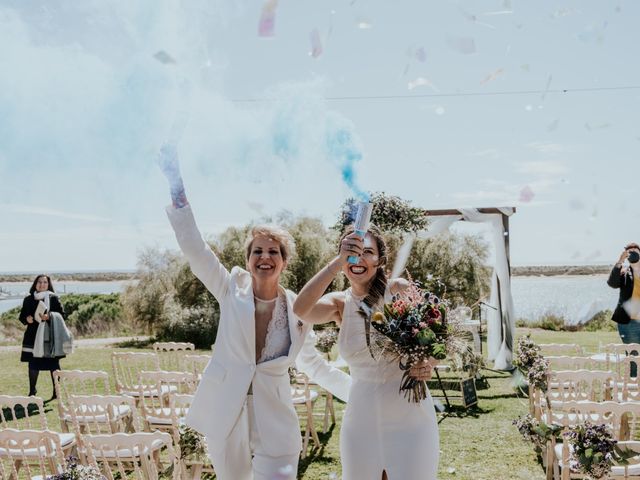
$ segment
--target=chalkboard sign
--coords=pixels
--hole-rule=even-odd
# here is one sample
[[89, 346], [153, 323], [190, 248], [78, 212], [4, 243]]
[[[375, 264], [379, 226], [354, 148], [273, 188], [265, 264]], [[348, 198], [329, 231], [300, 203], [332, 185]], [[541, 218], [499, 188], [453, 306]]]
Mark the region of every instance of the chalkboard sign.
[[463, 400], [463, 404], [465, 408], [467, 408], [478, 403], [477, 395], [475, 385], [474, 378], [469, 378], [460, 381]]

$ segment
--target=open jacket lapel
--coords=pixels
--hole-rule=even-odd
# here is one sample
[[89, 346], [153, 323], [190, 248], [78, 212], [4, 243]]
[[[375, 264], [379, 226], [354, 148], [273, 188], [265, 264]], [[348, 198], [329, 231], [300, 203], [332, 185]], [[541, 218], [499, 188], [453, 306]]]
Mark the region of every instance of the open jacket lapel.
[[256, 358], [255, 345], [255, 305], [252, 284], [252, 280], [249, 272], [243, 271], [238, 278], [236, 295], [240, 301], [238, 305], [241, 305], [242, 311], [234, 321], [238, 321], [241, 325], [245, 337], [247, 341], [248, 349], [250, 353], [249, 361], [254, 363]]
[[287, 312], [291, 342], [291, 345], [288, 357], [294, 361], [301, 348], [309, 328], [309, 325], [303, 323], [293, 312], [293, 303], [296, 297], [294, 293], [287, 290], [285, 290], [287, 301]]

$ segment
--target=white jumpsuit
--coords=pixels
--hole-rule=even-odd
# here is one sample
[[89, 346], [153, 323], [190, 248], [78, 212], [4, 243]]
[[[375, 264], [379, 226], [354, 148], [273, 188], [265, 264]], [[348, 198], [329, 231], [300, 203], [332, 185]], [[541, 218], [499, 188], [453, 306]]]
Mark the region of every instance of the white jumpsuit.
[[397, 362], [381, 359], [377, 361], [372, 358], [366, 343], [365, 321], [358, 311], [362, 298], [354, 297], [349, 288], [345, 293], [345, 303], [338, 340], [339, 353], [349, 365], [352, 384], [341, 429], [340, 446], [344, 480], [381, 480], [383, 470], [387, 472], [388, 480], [436, 480], [439, 452], [439, 437], [437, 420], [431, 396], [419, 403], [412, 403], [399, 392], [402, 374]]

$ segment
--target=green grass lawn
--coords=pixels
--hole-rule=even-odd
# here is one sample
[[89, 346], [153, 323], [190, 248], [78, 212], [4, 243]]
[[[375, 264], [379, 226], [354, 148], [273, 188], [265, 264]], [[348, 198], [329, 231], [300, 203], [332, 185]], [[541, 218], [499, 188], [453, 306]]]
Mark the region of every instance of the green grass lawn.
[[[517, 395], [512, 385], [511, 377], [508, 373], [483, 371], [489, 383], [489, 389], [478, 391], [478, 406], [467, 410], [463, 408], [459, 397], [452, 399], [453, 407], [448, 413], [438, 415], [440, 422], [440, 452], [439, 479], [523, 479], [532, 480], [544, 478], [543, 469], [538, 463], [532, 446], [522, 441], [516, 429], [511, 423], [514, 418], [529, 411], [527, 399]], [[325, 434], [319, 433], [322, 446], [313, 450], [308, 457], [299, 462], [299, 479], [328, 479], [332, 471], [340, 475], [339, 442], [340, 419], [345, 405], [336, 401], [337, 424]], [[517, 329], [517, 337], [528, 332], [537, 343], [577, 343], [590, 352], [597, 352], [601, 344], [620, 342], [616, 332], [558, 332], [524, 329]], [[0, 378], [0, 394], [26, 394], [28, 387], [26, 364], [19, 363], [19, 352], [0, 352], [0, 363], [3, 372]], [[110, 355], [113, 350], [125, 351], [131, 349], [100, 348], [81, 348], [60, 363], [64, 369], [103, 370], [112, 373]], [[46, 399], [53, 393], [47, 372], [42, 372], [38, 385], [38, 395]], [[50, 428], [60, 429], [55, 401], [47, 405], [47, 418]], [[442, 393], [432, 385], [432, 395], [437, 396]], [[315, 424], [319, 432], [322, 428], [320, 416]], [[459, 392], [447, 390], [449, 395], [459, 395]]]

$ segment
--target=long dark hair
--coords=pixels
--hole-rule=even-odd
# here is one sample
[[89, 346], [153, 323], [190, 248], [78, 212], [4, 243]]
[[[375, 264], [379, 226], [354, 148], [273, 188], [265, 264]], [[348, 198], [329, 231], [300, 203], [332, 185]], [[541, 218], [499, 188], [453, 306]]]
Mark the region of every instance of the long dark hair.
[[[387, 261], [387, 246], [380, 229], [371, 223], [367, 233], [371, 234], [377, 244], [379, 258], [376, 273], [369, 286], [367, 295], [363, 301], [365, 305], [371, 309], [383, 298], [387, 285], [387, 279], [384, 268]], [[350, 225], [345, 230], [340, 238], [340, 242], [348, 235], [354, 232], [354, 226]]]
[[48, 290], [52, 292], [55, 292], [53, 286], [50, 276], [45, 274], [40, 274], [35, 277], [35, 278], [29, 291], [30, 295], [37, 291], [36, 290], [36, 286], [39, 279], [43, 277], [46, 277], [48, 281]]

